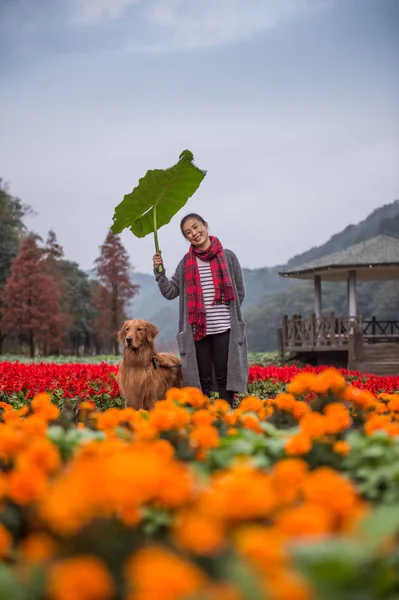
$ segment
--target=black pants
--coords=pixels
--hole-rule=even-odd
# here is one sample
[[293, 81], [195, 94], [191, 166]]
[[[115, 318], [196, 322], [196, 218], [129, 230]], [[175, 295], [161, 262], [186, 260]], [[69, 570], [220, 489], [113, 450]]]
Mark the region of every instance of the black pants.
[[227, 380], [227, 371], [230, 330], [221, 333], [208, 335], [195, 343], [200, 382], [203, 394], [209, 396], [211, 391], [212, 381], [212, 364], [214, 369], [216, 380], [218, 387], [219, 397], [227, 401], [232, 406], [234, 398], [234, 391], [226, 390]]

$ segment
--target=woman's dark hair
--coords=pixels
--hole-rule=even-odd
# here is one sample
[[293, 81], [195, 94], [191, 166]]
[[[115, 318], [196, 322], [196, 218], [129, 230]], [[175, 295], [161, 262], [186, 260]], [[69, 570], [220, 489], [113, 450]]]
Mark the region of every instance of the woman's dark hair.
[[186, 215], [185, 215], [181, 221], [180, 226], [181, 231], [184, 237], [185, 237], [183, 229], [184, 225], [184, 224], [187, 220], [191, 218], [195, 219], [199, 221], [204, 225], [207, 225], [206, 221], [200, 215], [196, 213], [190, 213]]

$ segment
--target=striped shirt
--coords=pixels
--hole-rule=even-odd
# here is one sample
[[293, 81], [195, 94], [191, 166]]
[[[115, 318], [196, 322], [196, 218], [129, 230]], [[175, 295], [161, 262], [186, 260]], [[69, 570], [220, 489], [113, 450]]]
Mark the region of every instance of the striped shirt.
[[230, 308], [229, 304], [221, 304], [213, 305], [215, 294], [215, 289], [213, 281], [210, 263], [209, 261], [205, 262], [201, 260], [197, 257], [197, 263], [200, 277], [206, 316], [206, 335], [221, 333], [229, 329], [231, 325], [230, 316]]

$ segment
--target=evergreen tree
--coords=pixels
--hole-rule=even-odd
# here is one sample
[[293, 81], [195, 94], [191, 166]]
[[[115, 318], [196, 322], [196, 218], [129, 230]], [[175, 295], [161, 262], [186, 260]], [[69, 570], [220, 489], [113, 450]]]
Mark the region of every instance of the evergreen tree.
[[[27, 206], [23, 205], [19, 199], [10, 195], [7, 187], [0, 177], [0, 297], [3, 286], [10, 273], [12, 259], [16, 256], [22, 236], [25, 231], [25, 226], [23, 222], [24, 216], [29, 213], [31, 209]], [[5, 333], [0, 326], [0, 354], [1, 352]], [[2, 303], [0, 298], [0, 324], [1, 320]]]
[[93, 328], [92, 330], [93, 310], [91, 303], [91, 283], [88, 275], [80, 269], [77, 263], [66, 260], [62, 260], [61, 264], [66, 283], [68, 302], [70, 309], [70, 324], [68, 334], [68, 351], [73, 355], [79, 355], [81, 352], [88, 353], [91, 347]]

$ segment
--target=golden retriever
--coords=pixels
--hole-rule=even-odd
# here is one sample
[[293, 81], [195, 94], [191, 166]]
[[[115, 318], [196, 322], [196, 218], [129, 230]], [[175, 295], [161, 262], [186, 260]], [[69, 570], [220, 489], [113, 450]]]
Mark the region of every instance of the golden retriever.
[[118, 382], [127, 406], [138, 410], [142, 409], [149, 410], [154, 407], [156, 401], [165, 398], [166, 391], [172, 387], [183, 387], [183, 382], [181, 365], [178, 357], [168, 353], [157, 353], [153, 342], [158, 332], [158, 328], [146, 320], [134, 319], [125, 322], [118, 334], [119, 339], [124, 345], [123, 357], [119, 367], [118, 376]]

